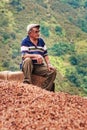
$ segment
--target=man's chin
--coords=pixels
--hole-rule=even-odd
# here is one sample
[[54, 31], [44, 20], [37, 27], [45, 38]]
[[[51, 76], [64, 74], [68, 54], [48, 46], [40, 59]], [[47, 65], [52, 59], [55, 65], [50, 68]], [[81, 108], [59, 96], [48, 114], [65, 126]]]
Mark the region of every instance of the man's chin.
[[38, 37], [35, 38], [38, 39], [39, 39], [39, 35]]

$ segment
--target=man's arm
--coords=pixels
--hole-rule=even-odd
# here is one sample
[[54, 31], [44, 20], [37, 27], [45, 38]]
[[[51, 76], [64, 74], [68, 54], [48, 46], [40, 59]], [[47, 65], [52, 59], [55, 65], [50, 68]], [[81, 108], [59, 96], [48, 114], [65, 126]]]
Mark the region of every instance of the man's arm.
[[56, 69], [51, 65], [48, 54], [47, 56], [44, 57], [45, 61], [47, 65], [48, 69], [49, 70]]
[[26, 53], [22, 55], [22, 57], [23, 59], [30, 58], [32, 59], [36, 57], [36, 55], [34, 54], [30, 54]]
[[23, 59], [30, 58], [33, 60], [37, 60], [37, 62], [38, 64], [42, 64], [43, 62], [43, 57], [41, 55], [37, 54], [31, 54], [25, 53], [22, 57]]
[[44, 58], [47, 65], [48, 67], [50, 64], [49, 56], [47, 54]]

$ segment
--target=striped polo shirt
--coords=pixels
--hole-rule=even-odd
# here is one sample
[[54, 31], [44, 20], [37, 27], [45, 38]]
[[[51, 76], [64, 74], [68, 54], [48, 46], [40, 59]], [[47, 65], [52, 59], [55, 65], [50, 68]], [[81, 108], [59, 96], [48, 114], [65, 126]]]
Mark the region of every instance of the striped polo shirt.
[[[42, 38], [39, 38], [38, 41], [37, 46], [33, 44], [30, 40], [29, 36], [28, 36], [22, 40], [21, 47], [21, 52], [22, 56], [25, 54], [38, 54], [44, 57], [48, 55], [47, 49], [45, 43]], [[34, 64], [37, 64], [37, 61], [36, 60], [32, 60]]]

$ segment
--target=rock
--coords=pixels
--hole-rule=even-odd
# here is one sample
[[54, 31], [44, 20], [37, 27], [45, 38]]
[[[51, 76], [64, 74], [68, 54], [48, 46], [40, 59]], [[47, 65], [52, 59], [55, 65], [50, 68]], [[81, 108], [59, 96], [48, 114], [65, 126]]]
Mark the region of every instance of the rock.
[[[1, 71], [0, 74], [0, 79], [11, 81], [16, 81], [23, 82], [23, 80], [24, 76], [22, 71], [13, 71], [15, 72], [11, 71]], [[34, 75], [32, 75], [32, 84], [39, 86], [42, 86], [40, 85], [44, 82], [45, 78], [40, 76]]]

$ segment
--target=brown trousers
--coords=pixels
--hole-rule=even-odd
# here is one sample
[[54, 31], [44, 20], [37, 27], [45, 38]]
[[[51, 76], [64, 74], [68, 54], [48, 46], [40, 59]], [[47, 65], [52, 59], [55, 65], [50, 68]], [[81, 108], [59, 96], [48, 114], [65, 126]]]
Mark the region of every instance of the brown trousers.
[[56, 77], [56, 70], [51, 70], [50, 72], [45, 64], [38, 65], [36, 64], [32, 64], [32, 60], [30, 58], [26, 58], [23, 63], [22, 70], [24, 74], [24, 79], [25, 83], [27, 81], [30, 83], [32, 83], [31, 76], [33, 74], [40, 76], [41, 76], [45, 77], [45, 81], [43, 83], [41, 87], [40, 85], [40, 87], [49, 91], [51, 91], [53, 86], [53, 83]]

